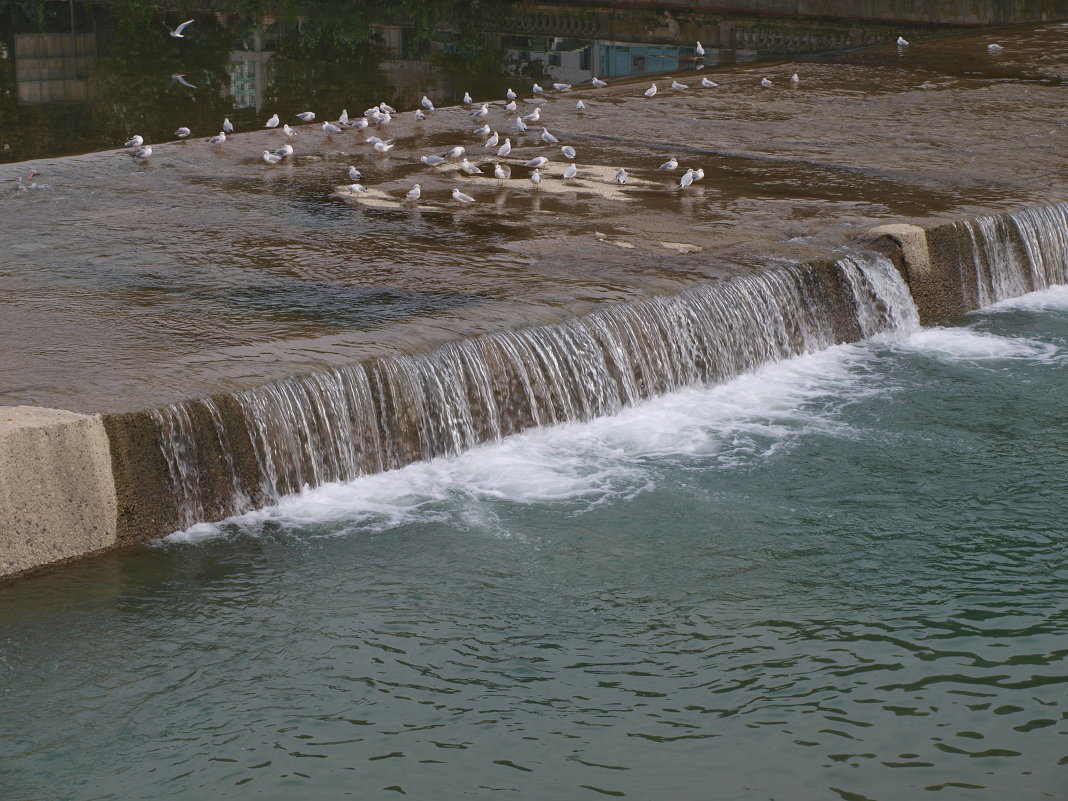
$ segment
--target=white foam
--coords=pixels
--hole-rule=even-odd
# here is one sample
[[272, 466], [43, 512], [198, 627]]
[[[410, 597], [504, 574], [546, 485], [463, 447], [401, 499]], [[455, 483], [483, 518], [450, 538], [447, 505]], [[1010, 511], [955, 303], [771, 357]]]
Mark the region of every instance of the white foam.
[[878, 389], [864, 378], [873, 353], [864, 345], [847, 345], [776, 363], [717, 387], [688, 389], [651, 400], [610, 417], [534, 430], [468, 451], [462, 455], [409, 465], [402, 469], [306, 490], [275, 505], [216, 524], [202, 524], [166, 538], [171, 543], [198, 542], [236, 527], [252, 533], [267, 520], [294, 527], [333, 522], [329, 535], [354, 531], [379, 531], [406, 524], [453, 521], [499, 534], [506, 534], [488, 503], [557, 504], [576, 514], [615, 500], [632, 497], [655, 486], [659, 470], [667, 463], [696, 461], [725, 468], [757, 464], [803, 436], [814, 432], [851, 437], [855, 434], [835, 418], [833, 407]]
[[922, 329], [906, 338], [888, 344], [896, 350], [920, 352], [944, 361], [957, 361], [1030, 360], [1047, 361], [1060, 357], [1058, 348], [1052, 344], [1024, 338], [1002, 336], [976, 330], [970, 327], [933, 327]]
[[1036, 311], [1059, 310], [1068, 310], [1068, 285], [1056, 285], [1049, 288], [1029, 293], [1015, 298], [1007, 299], [983, 308], [979, 313], [991, 312], [995, 313], [1021, 310]]

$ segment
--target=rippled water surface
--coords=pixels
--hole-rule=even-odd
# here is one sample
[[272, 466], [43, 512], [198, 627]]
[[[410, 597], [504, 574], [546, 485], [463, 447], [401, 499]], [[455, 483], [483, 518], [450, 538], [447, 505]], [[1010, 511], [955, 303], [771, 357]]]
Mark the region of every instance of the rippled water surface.
[[591, 423], [536, 431], [462, 456], [311, 491], [245, 518], [176, 535], [165, 543], [59, 569], [0, 588], [0, 786], [11, 799], [326, 798], [595, 798], [605, 794], [638, 799], [1057, 799], [1068, 794], [1066, 539], [1063, 369], [1068, 355], [1068, 293], [1059, 287], [902, 340], [844, 346], [775, 365], [721, 387], [678, 393]]

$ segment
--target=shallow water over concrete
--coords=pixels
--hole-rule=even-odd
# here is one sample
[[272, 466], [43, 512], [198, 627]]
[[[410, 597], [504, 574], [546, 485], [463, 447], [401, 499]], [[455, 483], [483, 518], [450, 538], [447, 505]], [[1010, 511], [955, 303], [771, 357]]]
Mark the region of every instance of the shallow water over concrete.
[[[118, 151], [3, 168], [6, 179], [39, 168], [38, 190], [4, 182], [0, 202], [11, 244], [0, 261], [3, 295], [0, 403], [36, 403], [88, 411], [142, 408], [392, 352], [418, 351], [448, 339], [505, 327], [556, 320], [607, 302], [666, 292], [772, 263], [826, 255], [875, 222], [938, 219], [1065, 197], [1061, 26], [998, 34], [1005, 51], [987, 53], [988, 33], [788, 63], [712, 68], [673, 75], [690, 87], [643, 97], [647, 83], [624, 83], [599, 90], [546, 93], [542, 120], [556, 136], [578, 150], [579, 179], [564, 185], [559, 147], [538, 141], [539, 125], [519, 137], [498, 100], [487, 120], [515, 143], [508, 185], [449, 169], [428, 170], [417, 158], [462, 143], [472, 161], [493, 169], [465, 108], [446, 108], [419, 123], [403, 112], [387, 128], [397, 147], [385, 157], [375, 154], [356, 131], [326, 136], [317, 124], [299, 127], [292, 160], [274, 167], [263, 164], [258, 155], [284, 141], [281, 132], [242, 132], [218, 148], [198, 140], [158, 145], [145, 165]], [[655, 169], [673, 152], [685, 166], [703, 166], [707, 178], [684, 192], [673, 188], [679, 176]], [[551, 158], [541, 190], [533, 190], [522, 163], [537, 154]], [[349, 163], [363, 171], [366, 195], [339, 194]], [[457, 185], [479, 202], [461, 209], [448, 196]], [[415, 181], [424, 187], [419, 205], [400, 202]], [[611, 180], [619, 166], [632, 176], [624, 188]], [[716, 80], [717, 88], [699, 87], [701, 76]], [[323, 119], [341, 109], [317, 109]], [[758, 86], [765, 74], [776, 86]]]

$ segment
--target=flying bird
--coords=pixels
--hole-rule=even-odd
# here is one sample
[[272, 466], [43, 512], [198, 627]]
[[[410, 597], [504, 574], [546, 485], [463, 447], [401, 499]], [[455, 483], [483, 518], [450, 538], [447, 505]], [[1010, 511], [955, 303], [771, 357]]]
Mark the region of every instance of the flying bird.
[[186, 80], [184, 74], [174, 74], [171, 78], [184, 86], [195, 89], [199, 87], [192, 84]]
[[171, 37], [177, 39], [184, 38], [184, 31], [187, 27], [195, 22], [195, 19], [191, 19], [182, 23], [173, 29], [170, 29], [169, 25], [167, 26]]

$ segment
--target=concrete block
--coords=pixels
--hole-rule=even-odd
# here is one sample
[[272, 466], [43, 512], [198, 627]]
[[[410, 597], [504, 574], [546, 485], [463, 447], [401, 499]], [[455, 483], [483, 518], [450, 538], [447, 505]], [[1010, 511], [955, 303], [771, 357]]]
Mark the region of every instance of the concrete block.
[[85, 415], [63, 410], [28, 406], [0, 407], [0, 576], [9, 575], [110, 547], [116, 543], [116, 498], [108, 440], [100, 415]]

